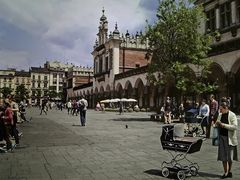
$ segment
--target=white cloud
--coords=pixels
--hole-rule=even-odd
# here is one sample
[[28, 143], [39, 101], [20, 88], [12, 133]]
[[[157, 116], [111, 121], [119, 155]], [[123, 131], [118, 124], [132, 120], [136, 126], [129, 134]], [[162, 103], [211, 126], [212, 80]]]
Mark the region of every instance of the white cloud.
[[29, 67], [30, 63], [28, 59], [29, 59], [29, 53], [27, 52], [21, 51], [17, 51], [1, 50], [0, 53], [0, 67], [1, 69], [10, 68], [22, 69], [26, 69], [26, 67]]
[[49, 54], [50, 57], [54, 56], [65, 59], [74, 58], [72, 61], [83, 63], [91, 64], [93, 63], [88, 61], [93, 59], [90, 53], [97, 37], [96, 35], [98, 30], [99, 20], [102, 14], [102, 7], [105, 7], [105, 15], [107, 16], [109, 24], [109, 31], [113, 31], [117, 21], [120, 32], [125, 34], [127, 29], [131, 34], [136, 32], [138, 27], [142, 27], [141, 31], [144, 30], [145, 22], [149, 15], [149, 11], [139, 7], [140, 0], [92, 0], [83, 1], [77, 0], [41, 0], [37, 1], [31, 0], [0, 0], [0, 19], [1, 19], [30, 34], [35, 38], [40, 40], [44, 45], [52, 54]]

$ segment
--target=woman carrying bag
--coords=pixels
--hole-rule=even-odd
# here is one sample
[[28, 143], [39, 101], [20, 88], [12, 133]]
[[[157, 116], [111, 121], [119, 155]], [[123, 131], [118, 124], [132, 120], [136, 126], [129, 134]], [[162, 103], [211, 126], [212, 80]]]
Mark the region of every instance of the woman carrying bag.
[[220, 113], [216, 122], [216, 126], [219, 127], [219, 139], [218, 152], [218, 156], [217, 160], [222, 161], [223, 166], [224, 170], [224, 174], [221, 177], [221, 179], [230, 178], [232, 178], [232, 174], [231, 170], [232, 166], [232, 162], [233, 160], [237, 161], [238, 160], [237, 151], [238, 140], [237, 139], [237, 128], [238, 124], [236, 115], [231, 111], [228, 109], [228, 105], [226, 101], [222, 101], [219, 109]]

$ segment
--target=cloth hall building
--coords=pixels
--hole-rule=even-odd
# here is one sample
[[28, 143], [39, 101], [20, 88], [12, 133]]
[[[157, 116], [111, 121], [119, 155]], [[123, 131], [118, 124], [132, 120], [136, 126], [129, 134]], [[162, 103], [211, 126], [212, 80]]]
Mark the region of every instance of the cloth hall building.
[[[156, 109], [161, 105], [162, 97], [161, 93], [162, 87], [157, 87], [148, 83], [146, 78], [148, 61], [145, 58], [146, 50], [148, 47], [148, 41], [141, 42], [139, 37], [143, 34], [137, 32], [134, 36], [128, 33], [121, 35], [116, 24], [113, 32], [108, 33], [108, 22], [103, 10], [99, 25], [99, 30], [92, 54], [94, 62], [94, 75], [93, 82], [79, 86], [74, 87], [73, 90], [69, 90], [68, 98], [76, 98], [83, 95], [88, 99], [90, 106], [94, 107], [97, 101], [104, 99], [115, 98], [134, 98], [138, 100], [139, 107], [152, 108]], [[207, 17], [206, 21], [202, 23], [201, 29], [202, 33], [211, 33], [215, 35], [211, 46], [212, 48], [209, 55], [213, 62], [210, 67], [211, 73], [207, 79], [211, 82], [217, 82], [219, 87], [214, 93], [218, 99], [223, 96], [228, 96], [232, 98], [232, 107], [239, 111], [240, 109], [240, 46], [240, 0], [198, 0], [195, 4], [202, 4]], [[174, 97], [174, 91], [169, 95]]]

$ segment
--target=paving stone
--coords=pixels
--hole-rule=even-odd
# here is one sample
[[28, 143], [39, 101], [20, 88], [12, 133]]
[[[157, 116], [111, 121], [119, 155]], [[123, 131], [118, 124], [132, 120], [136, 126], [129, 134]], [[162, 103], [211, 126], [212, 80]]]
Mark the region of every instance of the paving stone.
[[[161, 166], [163, 161], [170, 161], [172, 157], [168, 152], [162, 149], [160, 139], [163, 124], [145, 120], [150, 117], [148, 113], [125, 113], [121, 116], [113, 112], [107, 112], [103, 113], [90, 110], [87, 111], [87, 123], [85, 127], [77, 126], [72, 126], [79, 123], [79, 117], [75, 116], [67, 115], [67, 111], [49, 110], [48, 115], [39, 116], [39, 109], [32, 108], [27, 110], [27, 117], [33, 117], [32, 122], [18, 125], [20, 130], [24, 133], [20, 143], [20, 147], [15, 149], [13, 153], [0, 154], [0, 180], [16, 179], [39, 180], [55, 180], [67, 179], [72, 180], [77, 179], [90, 180], [94, 179], [99, 180], [119, 180], [160, 179], [164, 179], [161, 174]], [[190, 161], [197, 162], [200, 167], [199, 175], [195, 177], [190, 177], [187, 179], [218, 179], [223, 171], [222, 164], [216, 160], [217, 156], [217, 147], [211, 146], [211, 140], [208, 139], [204, 141], [200, 151], [193, 154], [187, 154], [187, 157]], [[240, 179], [239, 162], [233, 161], [233, 171], [234, 179]], [[128, 123], [128, 130], [124, 127]], [[174, 173], [171, 177], [175, 178]], [[240, 151], [238, 146], [238, 153]]]

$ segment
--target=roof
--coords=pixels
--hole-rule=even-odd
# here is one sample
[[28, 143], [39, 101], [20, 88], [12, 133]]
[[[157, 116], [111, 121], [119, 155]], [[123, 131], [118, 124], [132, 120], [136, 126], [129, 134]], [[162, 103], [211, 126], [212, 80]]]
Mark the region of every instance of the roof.
[[42, 73], [49, 73], [49, 70], [45, 68], [39, 67], [31, 67], [31, 71], [30, 69], [31, 72]]
[[16, 71], [15, 76], [26, 77], [30, 77], [30, 75], [31, 77], [30, 72], [22, 71]]
[[74, 87], [73, 90], [77, 90], [82, 89], [93, 86], [93, 82], [89, 82], [91, 83], [83, 84], [79, 86]]

